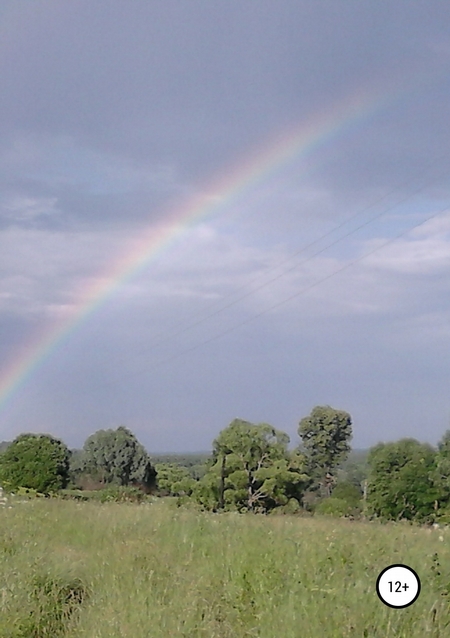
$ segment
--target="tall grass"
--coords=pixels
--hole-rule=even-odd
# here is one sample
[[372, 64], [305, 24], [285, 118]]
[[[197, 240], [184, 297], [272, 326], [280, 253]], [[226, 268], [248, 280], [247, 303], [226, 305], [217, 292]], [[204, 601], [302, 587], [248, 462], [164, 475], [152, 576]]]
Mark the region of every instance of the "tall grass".
[[[19, 503], [0, 511], [0, 636], [9, 638], [74, 637], [97, 638], [159, 638], [184, 637], [225, 638], [258, 637], [263, 638], [420, 637], [450, 636], [450, 531], [431, 531], [400, 524], [382, 525], [330, 519], [226, 514], [215, 515], [174, 507], [171, 501], [156, 501], [148, 504], [78, 503], [51, 499]], [[417, 571], [422, 581], [422, 594], [410, 608], [397, 610], [388, 608], [379, 601], [374, 588], [379, 571], [393, 563], [405, 563]]]

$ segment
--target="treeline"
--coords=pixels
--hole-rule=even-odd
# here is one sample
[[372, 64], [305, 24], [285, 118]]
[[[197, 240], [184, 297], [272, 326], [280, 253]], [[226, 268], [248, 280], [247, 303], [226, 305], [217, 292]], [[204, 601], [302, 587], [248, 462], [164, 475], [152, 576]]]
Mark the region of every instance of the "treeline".
[[349, 413], [327, 406], [318, 406], [298, 424], [299, 445], [290, 450], [288, 435], [268, 424], [255, 424], [237, 419], [221, 431], [213, 442], [211, 455], [164, 455], [152, 459], [130, 430], [122, 426], [114, 430], [99, 430], [86, 439], [82, 450], [70, 451], [60, 439], [44, 434], [22, 434], [0, 452], [0, 485], [10, 491], [28, 489], [44, 494], [78, 495], [90, 493], [134, 495], [134, 500], [142, 500], [147, 493], [176, 497], [179, 505], [194, 503], [204, 509], [215, 511], [243, 511], [259, 513], [313, 513], [392, 520], [406, 519], [422, 522], [450, 522], [450, 431], [446, 433], [436, 449], [412, 439], [380, 444], [372, 448], [366, 457], [349, 459], [352, 423]]

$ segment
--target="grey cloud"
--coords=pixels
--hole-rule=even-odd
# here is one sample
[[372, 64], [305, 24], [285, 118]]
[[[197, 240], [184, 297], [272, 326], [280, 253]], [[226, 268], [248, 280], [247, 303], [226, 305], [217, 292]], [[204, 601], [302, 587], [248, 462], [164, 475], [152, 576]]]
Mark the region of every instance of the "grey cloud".
[[[325, 101], [331, 102], [360, 86], [400, 78], [408, 83], [418, 73], [430, 73], [443, 66], [443, 53], [433, 51], [432, 43], [446, 40], [443, 17], [448, 17], [448, 9], [441, 5], [433, 12], [418, 4], [398, 3], [394, 6], [376, 4], [320, 2], [312, 4], [286, 2], [275, 5], [265, 2], [247, 6], [236, 2], [221, 5], [204, 2], [135, 4], [132, 10], [121, 3], [68, 3], [44, 2], [26, 12], [17, 10], [15, 18], [16, 34], [5, 45], [11, 63], [3, 69], [4, 102], [2, 120], [7, 129], [74, 135], [86, 145], [143, 159], [154, 157], [170, 162], [176, 161], [186, 174], [203, 175], [211, 160], [222, 166], [271, 131], [289, 126], [314, 111]], [[403, 122], [397, 116], [391, 125], [405, 135]]]
[[[344, 99], [371, 91], [387, 101], [303, 156], [292, 160], [228, 201], [226, 188], [210, 197], [224, 197], [224, 205], [133, 276], [61, 343], [0, 415], [1, 438], [10, 438], [25, 427], [51, 429], [78, 446], [93, 429], [125, 423], [141, 434], [150, 450], [207, 448], [219, 429], [234, 417], [271, 421], [295, 437], [297, 421], [316, 403], [332, 403], [354, 414], [357, 445], [367, 445], [395, 434], [437, 439], [448, 405], [447, 371], [442, 352], [448, 349], [448, 240], [446, 223], [429, 225], [276, 309], [271, 308], [444, 205], [448, 195], [448, 109], [450, 49], [448, 2], [287, 1], [212, 3], [208, 1], [135, 3], [42, 0], [38, 3], [13, 3], [4, 10], [0, 42], [2, 95], [0, 110], [0, 350], [5, 372], [18, 355], [65, 313], [82, 308], [82, 291], [114, 274], [112, 267], [141, 236], [194, 193], [208, 191], [213, 176], [223, 176], [278, 134], [288, 137], [295, 127], [333, 109]], [[201, 324], [174, 336], [170, 328], [209, 315], [213, 303], [235, 299], [283, 268], [279, 265], [302, 247], [358, 212], [362, 220], [385, 210], [385, 216], [339, 244]], [[260, 312], [262, 316], [220, 338], [215, 337]], [[149, 350], [162, 334], [170, 337], [160, 348]], [[356, 220], [330, 237], [343, 236]], [[171, 364], [157, 363], [175, 355]]]

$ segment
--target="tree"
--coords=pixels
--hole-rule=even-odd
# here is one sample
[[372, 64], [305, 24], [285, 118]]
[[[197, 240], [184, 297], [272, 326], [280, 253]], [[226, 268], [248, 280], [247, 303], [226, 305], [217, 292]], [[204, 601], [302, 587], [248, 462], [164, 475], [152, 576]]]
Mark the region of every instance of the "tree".
[[437, 491], [437, 497], [439, 508], [448, 510], [450, 506], [450, 430], [447, 430], [438, 444], [438, 448], [435, 460], [436, 467], [433, 476], [433, 483]]
[[223, 507], [223, 491], [221, 491], [221, 484], [220, 469], [216, 464], [211, 466], [206, 474], [199, 480], [195, 483], [192, 495], [195, 500], [196, 501], [207, 510], [211, 510], [216, 511], [219, 507]]
[[52, 493], [67, 486], [69, 474], [69, 467], [70, 451], [62, 441], [48, 434], [22, 434], [15, 439], [0, 456], [0, 482], [14, 490], [20, 487], [30, 488], [45, 494]]
[[348, 457], [344, 462], [340, 463], [336, 473], [337, 482], [343, 482], [347, 481], [353, 484], [359, 488], [361, 488], [367, 478], [368, 470], [367, 460], [368, 450], [351, 450]]
[[300, 462], [301, 457], [290, 458], [287, 448], [289, 441], [289, 436], [267, 424], [256, 425], [236, 418], [228, 427], [222, 430], [213, 444], [213, 457], [209, 472], [200, 480], [195, 492], [200, 497], [200, 501], [205, 505], [213, 503], [214, 507], [230, 509], [246, 509], [250, 511], [266, 511], [280, 505], [285, 505], [291, 498], [300, 497], [303, 486], [307, 480]]
[[89, 437], [84, 444], [81, 465], [83, 472], [98, 480], [104, 485], [108, 484], [127, 485], [138, 485], [148, 490], [154, 489], [156, 481], [156, 472], [145, 449], [138, 441], [132, 432], [123, 426], [119, 426], [116, 430], [100, 430]]
[[76, 487], [81, 476], [83, 471], [83, 458], [84, 452], [80, 449], [71, 449], [70, 461], [69, 466], [69, 487]]
[[368, 461], [369, 465], [369, 471], [367, 487], [367, 503], [368, 513], [381, 517], [393, 520], [405, 519], [414, 520], [425, 520], [433, 518], [436, 499], [438, 493], [433, 482], [433, 476], [436, 467], [435, 460], [436, 453], [430, 445], [420, 443], [414, 439], [403, 439], [396, 442], [379, 444], [370, 450]]
[[337, 483], [332, 492], [331, 497], [344, 500], [348, 504], [350, 508], [355, 508], [360, 506], [362, 497], [363, 495], [360, 487], [349, 481], [343, 481]]
[[334, 480], [334, 472], [337, 466], [347, 458], [350, 449], [350, 441], [352, 437], [352, 423], [350, 414], [344, 411], [335, 409], [329, 406], [316, 406], [309, 415], [300, 421], [298, 432], [302, 440], [303, 450], [308, 461], [309, 471], [317, 486], [322, 492], [324, 496], [329, 496]]

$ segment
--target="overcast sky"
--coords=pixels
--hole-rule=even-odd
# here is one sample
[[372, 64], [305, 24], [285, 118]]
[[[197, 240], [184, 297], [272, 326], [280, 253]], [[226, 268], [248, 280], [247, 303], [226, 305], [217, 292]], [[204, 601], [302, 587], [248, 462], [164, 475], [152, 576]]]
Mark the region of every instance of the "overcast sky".
[[[28, 378], [0, 407], [0, 440], [11, 440], [21, 432], [48, 432], [79, 448], [93, 431], [125, 424], [151, 452], [208, 450], [219, 431], [235, 418], [268, 423], [287, 432], [297, 445], [297, 422], [315, 406], [328, 404], [352, 414], [356, 449], [407, 436], [435, 444], [450, 425], [450, 6], [448, 1], [280, 0], [154, 0], [43, 0], [15, 1], [0, 7], [0, 377], [9, 378], [17, 360], [35, 347], [79, 294], [111, 269], [143, 233], [159, 232], [170, 211], [182, 210], [188, 198], [206, 192], [224, 203], [183, 231], [182, 235], [121, 286], [34, 368]], [[288, 139], [323, 113], [333, 114], [371, 90], [376, 97], [352, 122], [320, 140], [244, 188], [231, 200], [211, 187], [270, 149], [275, 140]]]

